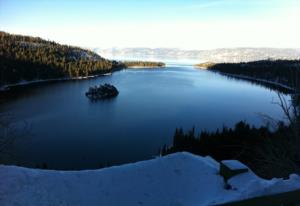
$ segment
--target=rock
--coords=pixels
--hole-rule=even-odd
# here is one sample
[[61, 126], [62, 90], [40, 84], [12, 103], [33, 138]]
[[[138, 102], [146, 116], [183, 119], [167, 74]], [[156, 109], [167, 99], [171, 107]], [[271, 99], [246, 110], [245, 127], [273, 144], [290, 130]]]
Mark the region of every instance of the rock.
[[247, 166], [246, 166], [240, 162], [236, 160], [223, 160], [220, 164], [220, 175], [224, 177], [225, 181], [226, 181], [232, 177], [243, 173], [248, 172], [248, 170]]

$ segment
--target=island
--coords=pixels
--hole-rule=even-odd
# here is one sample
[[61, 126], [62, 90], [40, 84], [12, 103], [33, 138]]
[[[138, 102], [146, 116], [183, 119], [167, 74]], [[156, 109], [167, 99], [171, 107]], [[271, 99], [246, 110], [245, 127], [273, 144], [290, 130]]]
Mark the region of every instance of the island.
[[144, 67], [149, 68], [162, 68], [166, 66], [165, 63], [161, 62], [147, 61], [122, 61], [122, 64], [127, 68], [146, 68]]
[[111, 98], [116, 97], [119, 93], [119, 92], [116, 87], [110, 84], [105, 83], [105, 84], [97, 86], [91, 87], [89, 89], [86, 93], [86, 95], [89, 99], [94, 100], [98, 100]]

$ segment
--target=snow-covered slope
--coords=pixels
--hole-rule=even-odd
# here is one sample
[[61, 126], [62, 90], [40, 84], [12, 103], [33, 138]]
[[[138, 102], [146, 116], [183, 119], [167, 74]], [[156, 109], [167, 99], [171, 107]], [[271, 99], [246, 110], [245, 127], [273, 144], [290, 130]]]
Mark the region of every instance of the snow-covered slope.
[[222, 177], [218, 175], [219, 168], [219, 164], [210, 158], [195, 156], [188, 153], [178, 153], [164, 157], [142, 162], [104, 169], [88, 171], [49, 171], [45, 170], [29, 169], [13, 166], [0, 166], [0, 206], [15, 205], [70, 205], [74, 206], [79, 205], [131, 206], [138, 205], [147, 205], [152, 206], [167, 205], [180, 206], [209, 205], [263, 195], [295, 190], [300, 188], [300, 176], [293, 175], [289, 180], [274, 179], [269, 181], [261, 179], [256, 176], [251, 172], [245, 173], [232, 178], [228, 183], [232, 185], [232, 189], [228, 190], [224, 189], [224, 182]]

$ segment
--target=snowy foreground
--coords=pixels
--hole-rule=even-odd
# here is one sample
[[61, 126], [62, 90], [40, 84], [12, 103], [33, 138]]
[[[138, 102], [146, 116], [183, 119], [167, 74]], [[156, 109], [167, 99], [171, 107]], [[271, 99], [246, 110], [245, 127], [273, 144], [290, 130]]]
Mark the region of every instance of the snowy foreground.
[[211, 205], [234, 201], [259, 196], [295, 190], [300, 188], [300, 177], [296, 175], [291, 175], [289, 180], [276, 179], [270, 180], [265, 180], [261, 179], [251, 172], [238, 175], [230, 179], [228, 183], [233, 187], [227, 191], [224, 186], [224, 180], [219, 174], [219, 163], [208, 157], [201, 157], [186, 153], [177, 153], [168, 156], [142, 162], [104, 169], [87, 171], [54, 171], [33, 169], [29, 169], [13, 166], [0, 166], [0, 206], [13, 205], [70, 205], [74, 206], [79, 205], [132, 206], [136, 205], [157, 206], [161, 205], [168, 206], [180, 206]]

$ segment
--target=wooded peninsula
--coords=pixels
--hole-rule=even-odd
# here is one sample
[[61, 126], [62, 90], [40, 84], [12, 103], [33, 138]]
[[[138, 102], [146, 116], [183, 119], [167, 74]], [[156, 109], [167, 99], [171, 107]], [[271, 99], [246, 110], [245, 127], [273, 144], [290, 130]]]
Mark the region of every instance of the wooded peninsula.
[[247, 79], [251, 81], [256, 79], [259, 80], [265, 80], [271, 82], [278, 85], [282, 85], [286, 86], [290, 88], [294, 88], [298, 85], [296, 85], [300, 78], [300, 60], [262, 60], [260, 61], [249, 62], [235, 63], [211, 63], [213, 62], [199, 64], [195, 65], [198, 67], [207, 69], [215, 72], [219, 72], [225, 75], [231, 76], [237, 78]]
[[62, 45], [52, 41], [48, 41], [40, 38], [20, 35], [15, 35], [4, 32], [0, 32], [0, 63], [1, 67], [0, 78], [0, 86], [3, 85], [17, 83], [21, 81], [26, 81], [43, 80], [59, 78], [69, 78], [86, 77], [106, 73], [125, 68], [134, 66], [151, 67], [163, 67], [165, 63], [159, 62], [129, 61], [124, 62], [120, 61], [115, 61], [106, 59], [95, 53], [89, 50], [67, 45]]

